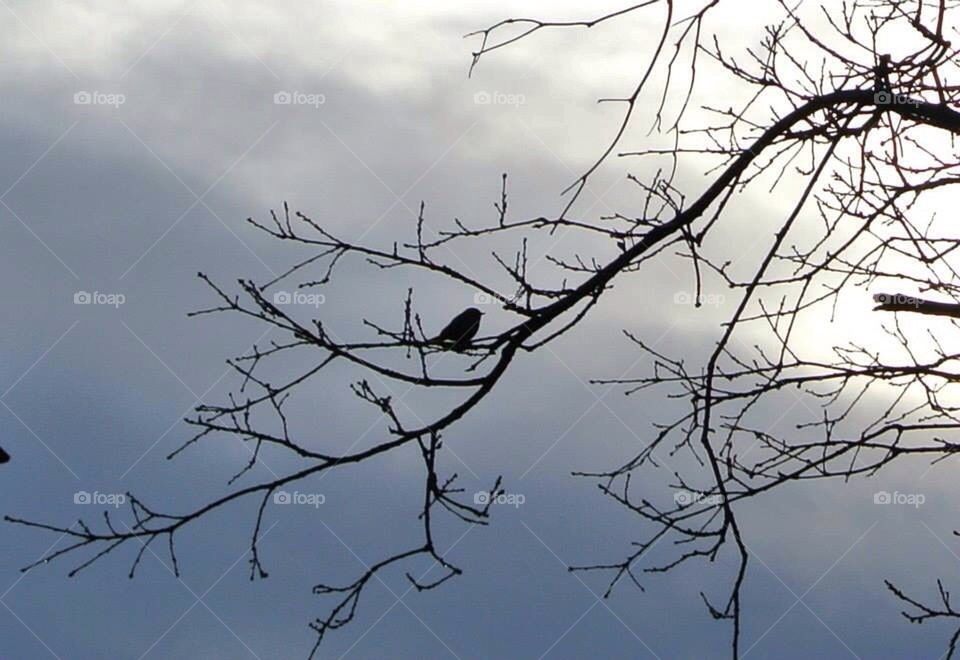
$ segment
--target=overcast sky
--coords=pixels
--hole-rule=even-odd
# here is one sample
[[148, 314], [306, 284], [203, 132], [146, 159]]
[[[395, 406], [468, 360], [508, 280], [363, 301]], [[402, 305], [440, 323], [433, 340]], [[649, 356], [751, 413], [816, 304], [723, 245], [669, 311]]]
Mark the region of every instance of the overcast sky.
[[[3, 0], [0, 4], [0, 271], [6, 320], [0, 329], [0, 411], [10, 463], [2, 467], [4, 513], [59, 524], [99, 520], [99, 507], [74, 502], [76, 493], [137, 493], [156, 508], [182, 512], [227, 491], [226, 482], [248, 458], [247, 449], [223, 437], [167, 461], [163, 458], [191, 435], [182, 418], [200, 401], [219, 403], [238, 385], [223, 362], [262, 338], [264, 327], [226, 316], [187, 319], [186, 314], [215, 301], [197, 271], [229, 286], [240, 277], [266, 282], [301, 256], [247, 225], [287, 201], [341, 236], [384, 247], [413, 236], [417, 208], [425, 201], [429, 231], [494, 220], [501, 172], [509, 172], [511, 218], [555, 214], [565, 204], [559, 193], [591, 162], [617, 125], [618, 110], [595, 99], [624, 94], [647, 61], [656, 16], [639, 14], [592, 31], [547, 32], [490, 56], [467, 78], [472, 42], [462, 35], [514, 14], [506, 2], [472, 3], [194, 1], [106, 3]], [[548, 348], [520, 358], [492, 396], [447, 434], [447, 470], [459, 472], [468, 492], [488, 487], [499, 473], [523, 505], [497, 507], [489, 528], [442, 522], [440, 546], [465, 573], [428, 594], [412, 592], [399, 569], [365, 591], [354, 624], [327, 637], [321, 657], [376, 658], [720, 658], [728, 654], [729, 627], [709, 619], [698, 592], [720, 596], [729, 585], [730, 561], [647, 578], [644, 592], [622, 587], [602, 602], [603, 576], [568, 574], [565, 565], [621, 559], [645, 528], [570, 471], [609, 468], [637, 453], [670, 409], [654, 397], [625, 397], [619, 388], [588, 385], [589, 378], [637, 375], [650, 366], [620, 330], [638, 333], [675, 354], [701, 355], [716, 335], [719, 311], [667, 303], [691, 287], [688, 266], [670, 258], [622, 278], [580, 327]], [[419, 457], [411, 450], [299, 485], [302, 492], [323, 494], [323, 505], [268, 508], [261, 551], [269, 580], [249, 582], [247, 558], [257, 501], [241, 501], [180, 533], [178, 580], [165, 553], [147, 554], [135, 580], [126, 579], [134, 549], [127, 548], [70, 579], [71, 559], [19, 573], [60, 539], [55, 535], [5, 524], [0, 537], [0, 658], [305, 658], [314, 640], [307, 623], [327, 608], [309, 589], [318, 582], [345, 583], [390, 550], [415, 542], [421, 483]], [[933, 597], [936, 577], [956, 575], [955, 508], [946, 463], [931, 469], [920, 463], [893, 468], [874, 479], [796, 487], [745, 507], [742, 518], [752, 558], [744, 594], [747, 657], [939, 658], [952, 629], [907, 624], [881, 583], [885, 577]], [[398, 324], [404, 290], [415, 285], [424, 323], [436, 329], [473, 300], [470, 290], [346, 263], [316, 313], [340, 336], [362, 336], [364, 318]], [[383, 421], [351, 395], [347, 369], [301, 392], [294, 426], [329, 449], [371, 444], [386, 436]], [[591, 221], [637, 202], [624, 174], [644, 168], [618, 160], [598, 173], [574, 213]], [[759, 190], [741, 199], [726, 234], [733, 245], [783, 204]], [[563, 234], [532, 245], [533, 255], [612, 254], [610, 247]], [[446, 257], [499, 285], [506, 283], [486, 247]], [[923, 507], [875, 506], [872, 495], [879, 490], [925, 494]], [[554, 2], [523, 10], [544, 17], [584, 18], [582, 3]], [[701, 171], [690, 167], [677, 178], [689, 199], [706, 186]], [[243, 483], [265, 480], [291, 465], [281, 459], [256, 466]], [[641, 488], [662, 498], [676, 460]], [[712, 28], [729, 38], [742, 37], [741, 17], [729, 15]], [[427, 418], [437, 403], [410, 397], [404, 413]], [[484, 330], [497, 331], [515, 320], [491, 307]], [[770, 423], [791, 424], [797, 411], [768, 411]], [[298, 103], [275, 104], [275, 94], [295, 94]], [[833, 336], [851, 332], [842, 324], [821, 329]], [[85, 292], [104, 304], [75, 304]], [[620, 4], [592, 2], [591, 13]], [[553, 273], [541, 257], [538, 273]]]

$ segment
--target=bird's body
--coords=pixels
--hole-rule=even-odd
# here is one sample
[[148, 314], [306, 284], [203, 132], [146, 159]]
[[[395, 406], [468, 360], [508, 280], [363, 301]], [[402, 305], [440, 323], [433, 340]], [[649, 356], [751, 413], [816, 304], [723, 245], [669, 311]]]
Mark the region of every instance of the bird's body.
[[1, 447], [0, 450], [0, 464], [8, 462], [10, 459], [10, 455], [5, 452]]
[[431, 342], [441, 344], [447, 349], [460, 352], [468, 348], [478, 331], [481, 318], [483, 313], [475, 308], [468, 308], [462, 312], [449, 322]]

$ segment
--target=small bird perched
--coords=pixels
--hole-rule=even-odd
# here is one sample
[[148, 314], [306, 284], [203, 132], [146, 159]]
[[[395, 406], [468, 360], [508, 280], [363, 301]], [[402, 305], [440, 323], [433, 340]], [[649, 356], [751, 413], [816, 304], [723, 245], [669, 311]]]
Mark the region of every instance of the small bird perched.
[[481, 318], [483, 314], [480, 310], [471, 307], [463, 311], [450, 321], [430, 343], [442, 344], [446, 349], [461, 352], [470, 347], [471, 341], [478, 332]]

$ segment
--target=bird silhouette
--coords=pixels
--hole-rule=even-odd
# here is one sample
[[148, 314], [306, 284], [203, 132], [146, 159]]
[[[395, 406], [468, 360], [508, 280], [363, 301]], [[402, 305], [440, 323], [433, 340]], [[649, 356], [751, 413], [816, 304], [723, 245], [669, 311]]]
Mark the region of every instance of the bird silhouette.
[[1, 448], [0, 449], [0, 464], [8, 462], [10, 459], [10, 455], [7, 453]]
[[478, 332], [481, 318], [483, 314], [480, 310], [471, 307], [465, 310], [452, 319], [430, 343], [442, 344], [446, 349], [461, 352], [470, 347], [471, 341]]

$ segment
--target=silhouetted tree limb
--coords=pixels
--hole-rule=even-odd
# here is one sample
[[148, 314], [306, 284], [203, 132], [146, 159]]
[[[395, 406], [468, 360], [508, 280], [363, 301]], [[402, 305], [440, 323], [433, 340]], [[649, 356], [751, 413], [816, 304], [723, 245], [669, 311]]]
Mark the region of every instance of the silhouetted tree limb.
[[878, 311], [911, 312], [921, 314], [945, 316], [960, 318], [960, 304], [934, 301], [902, 294], [874, 294], [874, 301], [878, 303], [874, 309]]

